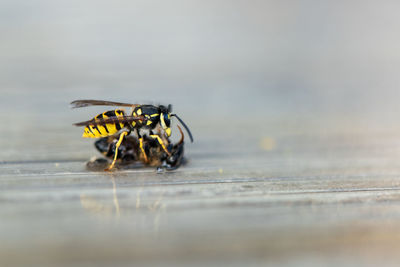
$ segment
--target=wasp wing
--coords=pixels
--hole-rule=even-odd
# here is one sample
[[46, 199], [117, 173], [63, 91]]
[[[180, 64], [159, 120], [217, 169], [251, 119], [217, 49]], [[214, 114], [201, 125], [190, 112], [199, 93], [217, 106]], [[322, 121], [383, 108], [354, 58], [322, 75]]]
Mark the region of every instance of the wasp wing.
[[135, 117], [133, 116], [120, 116], [118, 117], [113, 117], [98, 119], [94, 119], [82, 122], [79, 122], [72, 125], [79, 126], [86, 126], [91, 125], [95, 126], [99, 125], [101, 126], [106, 124], [115, 123], [130, 123], [138, 121], [140, 121], [144, 122], [148, 119], [142, 116]]
[[76, 100], [70, 103], [72, 108], [78, 108], [90, 106], [121, 106], [134, 107], [138, 105], [136, 104], [125, 103], [109, 101], [99, 100]]

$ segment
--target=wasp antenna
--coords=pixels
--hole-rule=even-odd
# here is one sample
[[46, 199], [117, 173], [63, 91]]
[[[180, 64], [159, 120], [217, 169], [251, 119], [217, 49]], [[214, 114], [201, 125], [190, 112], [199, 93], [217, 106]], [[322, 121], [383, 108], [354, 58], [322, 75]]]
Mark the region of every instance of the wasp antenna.
[[171, 116], [173, 116], [177, 118], [178, 120], [182, 125], [185, 129], [189, 135], [191, 141], [193, 144], [193, 138], [191, 133], [187, 125], [175, 114], [171, 114]]
[[172, 104], [169, 104], [168, 107], [168, 112], [171, 113], [172, 111]]

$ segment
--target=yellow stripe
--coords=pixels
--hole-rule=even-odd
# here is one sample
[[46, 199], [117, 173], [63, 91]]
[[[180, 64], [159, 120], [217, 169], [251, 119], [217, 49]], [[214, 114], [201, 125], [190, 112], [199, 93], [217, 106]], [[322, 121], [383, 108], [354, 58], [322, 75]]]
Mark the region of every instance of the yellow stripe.
[[102, 136], [101, 131], [99, 134], [100, 128], [99, 131], [96, 130], [93, 125], [90, 125], [88, 126], [93, 133], [94, 136], [91, 138], [100, 137]]
[[[116, 113], [117, 117], [123, 117], [125, 113], [124, 114], [123, 110], [115, 110], [119, 112]], [[121, 128], [121, 129], [125, 127], [124, 123], [119, 123], [119, 124]]]
[[91, 136], [90, 137], [91, 133], [88, 131], [87, 127], [85, 127], [82, 137], [85, 138], [90, 138]]
[[[114, 123], [108, 123], [103, 126], [104, 125], [97, 125], [97, 127], [93, 125], [88, 125], [90, 126], [85, 127], [82, 137], [87, 138], [93, 138], [106, 137], [114, 134], [118, 132], [116, 125], [118, 124]], [[100, 117], [104, 119], [111, 117], [106, 115], [107, 111], [105, 113], [99, 114], [94, 117], [97, 120], [101, 120]], [[114, 112], [117, 118], [118, 117], [122, 117], [124, 113], [123, 110], [116, 109]], [[119, 123], [120, 129], [124, 128], [124, 123]], [[135, 122], [133, 122], [132, 125], [135, 126]], [[105, 127], [107, 127], [107, 131], [106, 129]]]
[[162, 128], [165, 129], [167, 128], [166, 124], [164, 120], [164, 115], [162, 112], [160, 118]]
[[[82, 136], [82, 137], [87, 138], [91, 138], [106, 137], [114, 134], [118, 132], [116, 127], [115, 124], [106, 124], [107, 128], [109, 132], [107, 134], [107, 132], [103, 126], [97, 125], [98, 131], [91, 125], [90, 126], [86, 127]], [[91, 133], [88, 127], [89, 127], [92, 131]], [[123, 128], [123, 125], [121, 125], [121, 128]], [[100, 134], [99, 132], [100, 130]]]
[[115, 125], [116, 124], [106, 124], [107, 127], [109, 131], [110, 136], [111, 135], [117, 132], [118, 131]]
[[89, 129], [87, 128], [89, 127], [85, 127], [84, 132], [82, 136], [82, 137], [87, 138], [95, 138], [95, 135], [91, 133]]
[[102, 137], [105, 137], [109, 135], [105, 129], [105, 127], [103, 126], [97, 125], [97, 129], [98, 128], [100, 132]]
[[[115, 124], [111, 123], [107, 123], [106, 126], [109, 132], [108, 135], [112, 135], [116, 133], [117, 132], [118, 132], [116, 127]], [[106, 119], [110, 117], [104, 114], [106, 113], [106, 112], [103, 113], [103, 118]], [[117, 116], [118, 116], [117, 113], [118, 115], [117, 111], [119, 110], [116, 110], [114, 111]]]

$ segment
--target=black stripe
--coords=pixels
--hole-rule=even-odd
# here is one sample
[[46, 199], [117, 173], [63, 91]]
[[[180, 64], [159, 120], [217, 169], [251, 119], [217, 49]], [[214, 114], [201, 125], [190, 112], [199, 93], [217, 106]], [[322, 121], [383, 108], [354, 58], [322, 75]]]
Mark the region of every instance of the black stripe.
[[107, 124], [104, 124], [103, 126], [105, 129], [108, 134], [109, 132], [109, 131], [107, 127]]
[[117, 110], [113, 111], [115, 110], [110, 110], [112, 111], [108, 111], [103, 114], [109, 117], [114, 117], [116, 113]]
[[90, 132], [94, 135], [95, 135], [91, 129], [89, 125], [87, 127]]
[[[105, 112], [104, 114], [109, 117], [119, 117], [119, 116], [124, 114], [122, 110], [116, 109], [117, 110], [113, 110]], [[121, 123], [118, 122], [114, 123], [115, 127], [116, 127], [117, 131], [121, 130], [120, 124]], [[104, 125], [107, 132], [108, 134], [109, 132], [106, 125]]]
[[115, 125], [115, 126], [117, 130], [117, 131], [121, 130], [121, 128], [120, 123], [116, 122]]
[[[121, 113], [123, 118], [124, 116], [124, 112], [121, 110], [115, 110], [115, 115], [116, 113], [117, 118], [120, 117]], [[116, 121], [115, 126], [117, 130], [117, 131], [121, 130], [121, 127], [119, 122], [117, 122]]]
[[97, 130], [98, 131], [101, 136], [102, 134], [98, 128], [97, 125], [93, 125], [93, 128]]
[[[96, 116], [96, 119], [98, 119], [102, 122], [104, 122], [103, 118], [104, 118], [103, 114], [105, 113], [101, 114], [100, 114]], [[109, 132], [109, 131], [106, 124], [102, 124], [102, 125], [105, 129], [108, 134]]]

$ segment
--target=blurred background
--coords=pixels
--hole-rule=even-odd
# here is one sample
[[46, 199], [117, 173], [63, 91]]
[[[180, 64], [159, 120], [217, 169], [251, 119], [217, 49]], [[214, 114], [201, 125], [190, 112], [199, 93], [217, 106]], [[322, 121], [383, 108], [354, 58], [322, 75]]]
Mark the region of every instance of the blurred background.
[[13, 116], [31, 116], [33, 120], [45, 121], [66, 113], [69, 119], [77, 114], [66, 111], [71, 100], [82, 98], [108, 99], [135, 102], [173, 103], [176, 111], [193, 121], [205, 116], [210, 120], [255, 118], [262, 124], [273, 118], [322, 117], [344, 121], [387, 122], [397, 122], [399, 94], [400, 38], [397, 33], [400, 26], [398, 1], [386, 1], [383, 5], [371, 0], [337, 2], [308, 0], [298, 1], [232, 0], [195, 1], [187, 0], [155, 1], [60, 1], [40, 0], [36, 1], [2, 0], [0, 4], [0, 83], [2, 116], [12, 109]]

